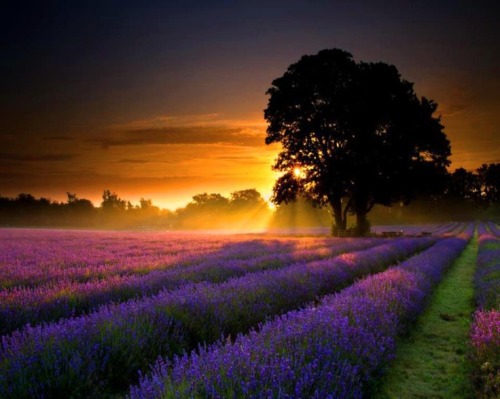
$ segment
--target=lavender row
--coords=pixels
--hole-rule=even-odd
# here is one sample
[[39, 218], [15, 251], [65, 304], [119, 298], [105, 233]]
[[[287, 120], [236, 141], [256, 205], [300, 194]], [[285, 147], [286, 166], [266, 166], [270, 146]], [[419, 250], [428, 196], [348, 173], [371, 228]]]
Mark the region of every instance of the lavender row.
[[497, 227], [491, 223], [487, 225], [482, 223], [478, 226], [479, 246], [475, 279], [475, 285], [476, 301], [478, 308], [474, 314], [471, 329], [471, 366], [473, 384], [477, 397], [486, 398], [500, 398], [500, 240]]
[[288, 238], [263, 239], [241, 235], [230, 236], [199, 234], [188, 234], [165, 232], [150, 233], [140, 232], [67, 231], [49, 230], [0, 229], [0, 290], [10, 287], [33, 287], [56, 282], [85, 282], [97, 279], [104, 279], [115, 276], [142, 275], [151, 271], [165, 269], [179, 265], [191, 265], [199, 263], [203, 260], [242, 259], [250, 259], [276, 247], [284, 251], [294, 247], [317, 248], [320, 243], [311, 239], [300, 240]]
[[196, 255], [202, 255], [221, 248], [225, 245], [224, 239], [215, 237], [191, 236], [160, 232], [154, 235], [147, 233], [87, 231], [75, 231], [12, 229], [0, 229], [0, 287], [33, 286], [64, 279], [69, 280], [84, 281], [116, 274], [120, 275], [137, 272], [142, 273], [157, 267], [164, 267], [174, 264], [187, 257], [184, 251], [186, 243], [192, 242], [192, 248], [196, 248], [191, 258], [196, 260]]
[[487, 224], [482, 222], [480, 222], [479, 224], [478, 222], [477, 230], [478, 236], [479, 238], [483, 237], [483, 241], [485, 239], [493, 239], [495, 238], [491, 236], [490, 231]]
[[473, 384], [477, 398], [492, 399], [500, 398], [500, 309], [478, 309], [474, 314], [471, 329], [471, 347], [472, 349], [470, 358], [471, 362], [471, 371]]
[[70, 396], [83, 397], [102, 394], [99, 389], [112, 392], [137, 378], [137, 370], [143, 369], [160, 355], [169, 356], [194, 348], [197, 343], [214, 341], [224, 335], [243, 332], [272, 316], [298, 307], [324, 294], [335, 292], [363, 275], [380, 271], [396, 261], [433, 244], [435, 239], [395, 239], [388, 244], [322, 261], [298, 264], [282, 269], [254, 273], [219, 284], [207, 283], [190, 284], [176, 291], [164, 291], [156, 296], [103, 307], [93, 314], [35, 327], [28, 326], [7, 336], [3, 336], [0, 354], [0, 396], [21, 398]]
[[475, 287], [476, 301], [479, 308], [489, 309], [493, 308], [500, 309], [500, 238], [491, 234], [485, 223], [480, 223], [478, 227], [479, 243], [477, 262], [477, 267], [474, 279]]
[[389, 361], [394, 357], [396, 338], [409, 327], [424, 307], [426, 299], [445, 271], [466, 246], [471, 234], [469, 230], [466, 237], [444, 239], [426, 251], [408, 260], [399, 266], [367, 278], [345, 289], [339, 294], [325, 297], [318, 306], [312, 305], [303, 310], [291, 312], [263, 325], [246, 335], [238, 335], [234, 343], [222, 341], [170, 361], [162, 359], [154, 364], [151, 375], [141, 377], [139, 386], [131, 387], [130, 399], [222, 397], [244, 398], [360, 398], [369, 396], [370, 387], [383, 373]]
[[286, 247], [290, 245], [303, 245], [317, 247], [319, 239], [276, 238], [257, 239], [251, 236], [240, 235], [236, 236], [199, 234], [189, 234], [166, 232], [120, 232], [14, 229], [0, 229], [0, 291], [8, 287], [26, 286], [33, 287], [57, 281], [68, 281], [85, 282], [95, 279], [102, 279], [117, 275], [144, 274], [157, 269], [164, 269], [177, 264], [194, 264], [207, 256], [214, 256], [214, 260], [222, 253], [229, 257], [249, 259], [259, 253], [260, 249], [265, 250], [270, 240], [275, 244], [281, 243]]
[[[86, 283], [79, 283], [64, 280], [60, 283], [53, 283], [33, 288], [19, 288], [0, 291], [0, 335], [7, 334], [29, 323], [33, 325], [43, 322], [54, 321], [60, 318], [74, 316], [90, 311], [107, 302], [121, 302], [136, 297], [142, 297], [155, 294], [163, 289], [173, 290], [189, 283], [202, 281], [219, 282], [251, 272], [269, 269], [277, 269], [294, 263], [328, 258], [346, 252], [363, 249], [382, 244], [387, 240], [372, 239], [351, 239], [343, 241], [334, 239], [318, 240], [316, 244], [291, 241], [269, 241], [265, 247], [256, 247], [254, 242], [240, 245], [243, 254], [237, 260], [230, 253], [220, 254], [218, 260], [211, 256], [201, 263], [192, 266], [172, 267], [165, 270], [156, 270], [144, 275], [113, 276], [106, 279], [93, 280]], [[266, 254], [246, 259], [249, 250], [254, 247], [257, 252]]]
[[381, 225], [375, 226], [371, 229], [376, 233], [380, 233], [384, 231], [402, 231], [406, 235], [418, 235], [424, 232], [429, 232], [435, 235], [452, 234], [459, 229], [461, 229], [465, 226], [461, 223], [452, 222], [445, 224], [409, 225]]
[[497, 237], [500, 237], [500, 229], [498, 225], [492, 222], [490, 222], [487, 224], [489, 231], [490, 229], [491, 234], [492, 234]]

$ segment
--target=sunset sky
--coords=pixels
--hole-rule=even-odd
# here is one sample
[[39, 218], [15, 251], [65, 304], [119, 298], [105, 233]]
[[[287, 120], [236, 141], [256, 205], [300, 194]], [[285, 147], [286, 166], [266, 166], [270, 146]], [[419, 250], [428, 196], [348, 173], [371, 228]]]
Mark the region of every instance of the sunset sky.
[[195, 193], [214, 192], [226, 195], [235, 190], [255, 188], [269, 198], [276, 175], [270, 167], [280, 147], [264, 145], [266, 125], [262, 115], [268, 99], [265, 93], [273, 81], [304, 54], [314, 54], [324, 48], [339, 48], [351, 52], [356, 60], [386, 62], [396, 65], [404, 79], [414, 82], [417, 94], [435, 100], [452, 147], [452, 170], [461, 166], [472, 170], [484, 163], [500, 162], [500, 3], [495, 1], [353, 1], [345, 0], [229, 1], [97, 1], [3, 0], [0, 6], [0, 196], [15, 196], [22, 192], [64, 202], [67, 190], [98, 205], [104, 188], [136, 204], [141, 197], [151, 198], [156, 205], [172, 209], [186, 204]]

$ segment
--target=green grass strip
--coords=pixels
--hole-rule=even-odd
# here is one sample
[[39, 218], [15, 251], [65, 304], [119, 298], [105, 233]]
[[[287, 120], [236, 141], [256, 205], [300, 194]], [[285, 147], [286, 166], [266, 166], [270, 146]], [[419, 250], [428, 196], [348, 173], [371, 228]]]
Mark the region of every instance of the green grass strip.
[[380, 399], [395, 398], [449, 398], [457, 399], [473, 397], [468, 364], [466, 359], [471, 319], [471, 315], [474, 310], [473, 287], [473, 277], [476, 265], [478, 244], [476, 234], [436, 289], [427, 308], [417, 321], [416, 325], [407, 338], [399, 342], [396, 357], [381, 385], [380, 390], [374, 398]]

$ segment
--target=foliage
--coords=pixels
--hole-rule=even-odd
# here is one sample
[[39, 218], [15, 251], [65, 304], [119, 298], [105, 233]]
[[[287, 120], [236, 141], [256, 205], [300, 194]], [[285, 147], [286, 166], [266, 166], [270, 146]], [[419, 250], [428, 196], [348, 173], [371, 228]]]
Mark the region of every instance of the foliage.
[[[263, 228], [269, 220], [269, 227], [325, 227], [329, 226], [330, 212], [326, 207], [318, 207], [311, 197], [305, 198], [300, 189], [296, 201], [286, 203], [292, 192], [284, 192], [283, 202], [273, 213], [258, 191], [254, 189], [248, 189], [233, 192], [227, 197], [217, 193], [202, 193], [195, 195], [189, 204], [174, 211], [159, 208], [149, 199], [141, 197], [136, 207], [109, 190], [105, 190], [103, 196], [104, 207], [95, 207], [90, 200], [78, 197], [75, 193], [67, 192], [67, 202], [56, 202], [44, 197], [36, 198], [30, 194], [22, 193], [14, 198], [0, 197], [0, 226], [78, 227], [93, 228], [139, 228], [143, 229], [158, 228], [166, 229]], [[380, 205], [375, 205], [370, 215], [374, 224], [402, 224], [443, 222], [451, 220], [467, 221], [476, 219], [493, 220], [500, 220], [500, 198], [498, 194], [498, 184], [494, 177], [500, 168], [500, 164], [486, 164], [475, 170], [470, 171], [460, 168], [446, 175], [446, 187], [442, 195], [419, 194], [416, 200], [407, 205], [402, 202], [390, 208]], [[303, 179], [306, 175], [302, 172], [291, 180], [291, 184], [298, 189], [298, 178]]]
[[78, 198], [75, 193], [67, 192], [68, 199], [66, 203], [55, 202], [43, 197], [38, 199], [30, 194], [20, 194], [15, 198], [0, 197], [0, 225], [9, 226], [58, 226], [113, 228], [165, 228], [172, 229], [181, 228], [198, 229], [263, 227], [270, 216], [270, 210], [267, 204], [258, 191], [254, 189], [247, 189], [233, 192], [229, 198], [217, 193], [208, 194], [204, 193], [195, 195], [190, 203], [174, 212], [162, 209], [152, 203], [151, 199], [140, 198], [139, 205], [135, 206], [110, 190], [104, 190], [100, 207], [95, 207], [90, 200]]
[[457, 203], [462, 206], [466, 204], [475, 208], [484, 210], [497, 208], [500, 204], [500, 163], [492, 163], [490, 164], [485, 164], [473, 171], [468, 171], [462, 168], [456, 169], [453, 173], [449, 175], [444, 196], [445, 200], [450, 203]]
[[[419, 99], [413, 91], [413, 84], [401, 79], [396, 67], [382, 63], [355, 63], [350, 53], [337, 49], [320, 51], [317, 55], [303, 57], [296, 63], [291, 65], [282, 77], [275, 79], [267, 93], [270, 97], [264, 114], [268, 123], [266, 144], [281, 143], [282, 149], [274, 165], [274, 169], [285, 173], [275, 183], [273, 200], [278, 204], [295, 200], [299, 194], [309, 197], [318, 204], [331, 206], [337, 228], [346, 229], [347, 213], [356, 214], [358, 232], [364, 235], [369, 227], [365, 217], [375, 204], [390, 205], [395, 202], [409, 202], [417, 192], [430, 190], [434, 192], [442, 189], [451, 148], [438, 118], [433, 116], [438, 104], [425, 98]], [[293, 172], [300, 167], [300, 174]]]
[[477, 171], [477, 175], [479, 182], [481, 190], [481, 197], [486, 207], [496, 204], [496, 205], [500, 204], [500, 162], [495, 164], [483, 164]]
[[261, 228], [266, 227], [266, 223], [270, 216], [271, 211], [259, 192], [254, 189], [246, 189], [231, 193], [229, 198], [217, 193], [204, 193], [193, 196], [192, 201], [183, 208], [177, 210], [177, 214], [176, 227], [190, 229], [209, 229], [220, 228], [224, 229], [239, 228]]
[[109, 190], [104, 190], [102, 197], [103, 200], [101, 204], [101, 208], [106, 212], [117, 212], [124, 211], [127, 206], [127, 201], [121, 199], [117, 194], [113, 192], [113, 193]]

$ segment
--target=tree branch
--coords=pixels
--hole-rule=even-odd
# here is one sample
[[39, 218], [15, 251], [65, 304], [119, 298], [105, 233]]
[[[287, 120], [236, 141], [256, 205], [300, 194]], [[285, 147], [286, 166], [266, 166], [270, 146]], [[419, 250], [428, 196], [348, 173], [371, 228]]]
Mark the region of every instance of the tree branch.
[[370, 200], [370, 204], [368, 206], [366, 210], [366, 213], [369, 213], [372, 209], [375, 204], [375, 202], [372, 198], [372, 200]]

